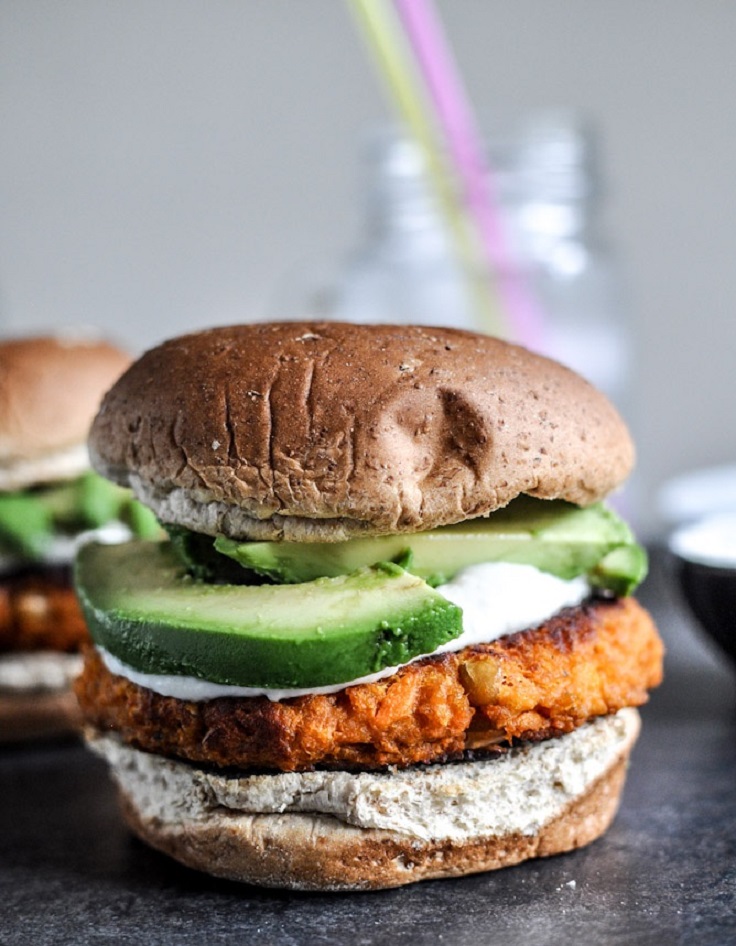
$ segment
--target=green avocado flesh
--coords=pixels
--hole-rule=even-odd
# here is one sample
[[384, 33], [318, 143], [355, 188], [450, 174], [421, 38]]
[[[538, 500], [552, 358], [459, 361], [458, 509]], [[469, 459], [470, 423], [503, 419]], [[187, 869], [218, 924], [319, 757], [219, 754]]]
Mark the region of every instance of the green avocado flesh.
[[159, 537], [161, 530], [152, 512], [133, 499], [130, 491], [112, 484], [95, 473], [89, 472], [75, 479], [14, 492], [0, 493], [0, 548], [7, 553], [32, 561], [42, 558], [50, 542], [58, 535], [73, 535], [79, 532], [100, 527], [113, 520], [119, 520], [128, 525], [134, 535], [141, 537]]
[[364, 538], [335, 543], [240, 542], [218, 535], [214, 548], [257, 574], [282, 583], [303, 583], [322, 576], [333, 577], [384, 561], [393, 561], [435, 586], [450, 580], [461, 569], [479, 563], [500, 561], [530, 565], [566, 580], [586, 573], [592, 585], [620, 596], [629, 594], [645, 575], [647, 566], [645, 552], [635, 542], [628, 526], [612, 511], [601, 504], [582, 508], [560, 501], [546, 501], [523, 497], [488, 517], [475, 519], [421, 533]]
[[303, 688], [337, 684], [405, 662], [461, 634], [462, 612], [421, 579], [390, 563], [347, 574], [294, 585], [217, 585], [195, 580], [186, 574], [171, 543], [132, 542], [117, 546], [90, 544], [81, 549], [76, 562], [76, 588], [94, 641], [123, 662], [143, 673], [188, 675], [227, 685], [279, 688]]

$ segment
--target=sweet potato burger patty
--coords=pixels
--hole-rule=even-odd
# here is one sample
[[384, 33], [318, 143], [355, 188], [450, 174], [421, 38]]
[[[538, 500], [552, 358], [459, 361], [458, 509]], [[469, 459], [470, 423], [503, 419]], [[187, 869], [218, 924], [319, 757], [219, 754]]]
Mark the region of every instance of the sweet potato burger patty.
[[275, 703], [266, 698], [223, 698], [198, 703], [165, 697], [109, 672], [95, 650], [90, 648], [76, 690], [86, 719], [101, 729], [117, 730], [125, 742], [144, 750], [220, 767], [303, 771], [318, 767], [361, 769], [408, 765], [458, 758], [468, 752], [498, 752], [515, 739], [540, 740], [570, 732], [590, 718], [645, 703], [648, 689], [661, 682], [662, 646], [649, 615], [633, 598], [594, 602], [564, 611], [539, 627], [450, 654], [422, 659], [375, 683], [352, 686], [334, 694], [302, 696]]
[[0, 580], [0, 652], [50, 650], [65, 652], [76, 652], [82, 643], [88, 639], [88, 633], [77, 599], [66, 570], [62, 569], [35, 569]]

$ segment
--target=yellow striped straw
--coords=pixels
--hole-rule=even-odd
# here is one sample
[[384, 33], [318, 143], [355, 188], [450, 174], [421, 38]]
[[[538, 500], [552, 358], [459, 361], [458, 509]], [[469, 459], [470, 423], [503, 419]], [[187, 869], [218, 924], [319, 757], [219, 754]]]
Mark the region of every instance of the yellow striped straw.
[[424, 153], [427, 173], [453, 244], [458, 261], [466, 278], [470, 298], [481, 330], [490, 334], [506, 336], [508, 332], [492, 273], [485, 263], [475, 228], [469, 218], [456, 181], [444, 152], [433, 114], [414, 64], [410, 47], [403, 33], [396, 11], [388, 0], [348, 0], [380, 69], [396, 108]]

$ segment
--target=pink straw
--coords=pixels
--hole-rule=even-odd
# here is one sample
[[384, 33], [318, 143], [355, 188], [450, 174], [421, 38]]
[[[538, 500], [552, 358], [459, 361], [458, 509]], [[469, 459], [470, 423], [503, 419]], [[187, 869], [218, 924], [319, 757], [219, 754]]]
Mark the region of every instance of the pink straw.
[[482, 141], [469, 101], [431, 0], [394, 0], [424, 77], [451, 155], [463, 187], [468, 207], [475, 220], [491, 270], [498, 282], [498, 290], [518, 341], [537, 349], [542, 347], [543, 319], [538, 305], [519, 275], [517, 262], [509, 250], [497, 209], [498, 204], [489, 169], [485, 164]]

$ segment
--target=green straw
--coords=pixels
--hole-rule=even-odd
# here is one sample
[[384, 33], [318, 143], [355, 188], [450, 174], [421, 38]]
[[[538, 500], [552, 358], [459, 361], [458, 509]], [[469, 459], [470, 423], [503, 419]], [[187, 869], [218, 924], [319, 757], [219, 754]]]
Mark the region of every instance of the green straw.
[[412, 54], [393, 6], [385, 0], [348, 0], [373, 53], [397, 109], [424, 153], [426, 169], [455, 248], [456, 256], [466, 277], [469, 293], [479, 328], [490, 334], [508, 335], [492, 274], [485, 263], [474, 227], [469, 219], [454, 176], [445, 156], [434, 118], [412, 59]]

